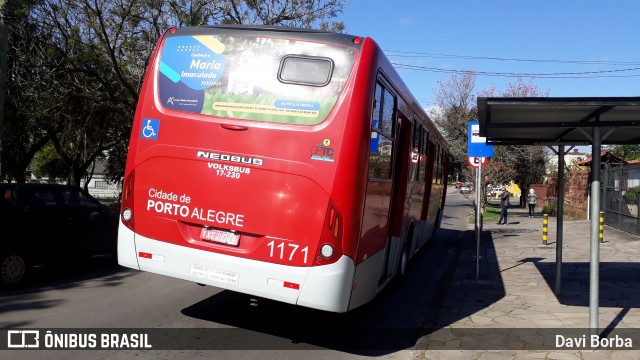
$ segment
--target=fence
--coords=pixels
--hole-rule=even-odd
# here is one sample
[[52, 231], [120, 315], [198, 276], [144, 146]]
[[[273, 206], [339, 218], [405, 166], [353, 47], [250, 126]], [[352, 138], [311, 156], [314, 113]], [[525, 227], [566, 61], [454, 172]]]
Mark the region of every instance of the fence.
[[603, 182], [601, 198], [603, 210], [605, 215], [604, 220], [605, 224], [640, 236], [640, 223], [638, 210], [640, 203], [640, 165], [626, 166], [613, 166], [609, 164], [605, 164], [603, 175]]
[[[564, 214], [565, 218], [580, 220], [588, 219], [588, 196], [589, 174], [588, 170], [574, 170], [565, 173], [564, 190]], [[557, 173], [556, 177], [550, 176], [546, 184], [533, 184], [529, 187], [534, 190], [538, 197], [538, 207], [542, 210], [543, 208], [551, 214], [556, 216], [557, 198]]]

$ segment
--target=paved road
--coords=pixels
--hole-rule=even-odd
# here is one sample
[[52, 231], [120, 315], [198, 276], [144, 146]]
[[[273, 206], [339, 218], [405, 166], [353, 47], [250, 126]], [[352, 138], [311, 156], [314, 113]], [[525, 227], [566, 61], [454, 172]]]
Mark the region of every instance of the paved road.
[[[70, 328], [103, 330], [113, 328], [169, 329], [182, 328], [192, 332], [201, 329], [203, 338], [215, 334], [219, 337], [214, 345], [216, 359], [287, 359], [314, 358], [347, 359], [372, 356], [388, 359], [406, 359], [411, 357], [411, 349], [420, 338], [422, 329], [431, 327], [436, 320], [443, 296], [458, 255], [460, 239], [464, 236], [471, 208], [469, 202], [452, 189], [443, 218], [443, 226], [429, 244], [414, 259], [404, 282], [382, 292], [377, 300], [348, 314], [334, 314], [265, 300], [253, 301], [248, 296], [153, 274], [129, 270], [114, 264], [107, 258], [83, 262], [80, 267], [42, 268], [36, 272], [38, 279], [24, 289], [0, 293], [0, 327], [5, 329], [28, 328]], [[173, 351], [135, 350], [65, 351], [49, 351], [46, 358], [75, 359], [127, 359], [132, 357], [162, 359], [212, 357], [212, 352], [186, 349]], [[41, 359], [44, 353], [38, 351], [6, 351], [2, 358], [23, 359]]]

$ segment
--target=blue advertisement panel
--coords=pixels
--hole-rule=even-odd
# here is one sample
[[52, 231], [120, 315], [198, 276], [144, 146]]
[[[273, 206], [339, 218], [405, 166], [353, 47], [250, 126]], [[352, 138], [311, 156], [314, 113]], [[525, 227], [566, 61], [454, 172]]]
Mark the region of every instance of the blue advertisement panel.
[[310, 125], [321, 123], [331, 111], [346, 83], [355, 58], [355, 50], [345, 47], [286, 39], [249, 37], [228, 35], [210, 34], [211, 35], [167, 37], [162, 48], [158, 72], [160, 101], [164, 107], [187, 112], [236, 119]]

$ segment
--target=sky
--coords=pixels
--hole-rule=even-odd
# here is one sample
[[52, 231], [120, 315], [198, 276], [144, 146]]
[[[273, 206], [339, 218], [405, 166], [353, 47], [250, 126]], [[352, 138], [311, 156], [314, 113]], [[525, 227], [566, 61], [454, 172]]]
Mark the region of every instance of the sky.
[[495, 87], [498, 96], [520, 75], [525, 82], [531, 82], [551, 97], [605, 97], [640, 96], [640, 0], [345, 0], [350, 3], [339, 17], [346, 25], [348, 34], [374, 38], [393, 63], [409, 66], [419, 70], [400, 69], [397, 65], [398, 72], [424, 108], [435, 106], [434, 95], [440, 82], [447, 81], [456, 71], [471, 70], [477, 72], [476, 93]]

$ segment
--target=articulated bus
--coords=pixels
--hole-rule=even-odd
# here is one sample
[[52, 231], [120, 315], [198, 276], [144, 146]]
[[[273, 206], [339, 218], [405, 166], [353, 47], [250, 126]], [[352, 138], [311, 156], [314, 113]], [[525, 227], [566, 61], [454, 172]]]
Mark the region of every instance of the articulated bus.
[[118, 240], [118, 262], [123, 266], [300, 306], [341, 313], [366, 304], [395, 279], [402, 278], [413, 255], [424, 246], [439, 225], [445, 199], [449, 157], [448, 145], [372, 38], [301, 29], [255, 26], [202, 26], [166, 30], [157, 45], [149, 65], [134, 118], [125, 173]]

